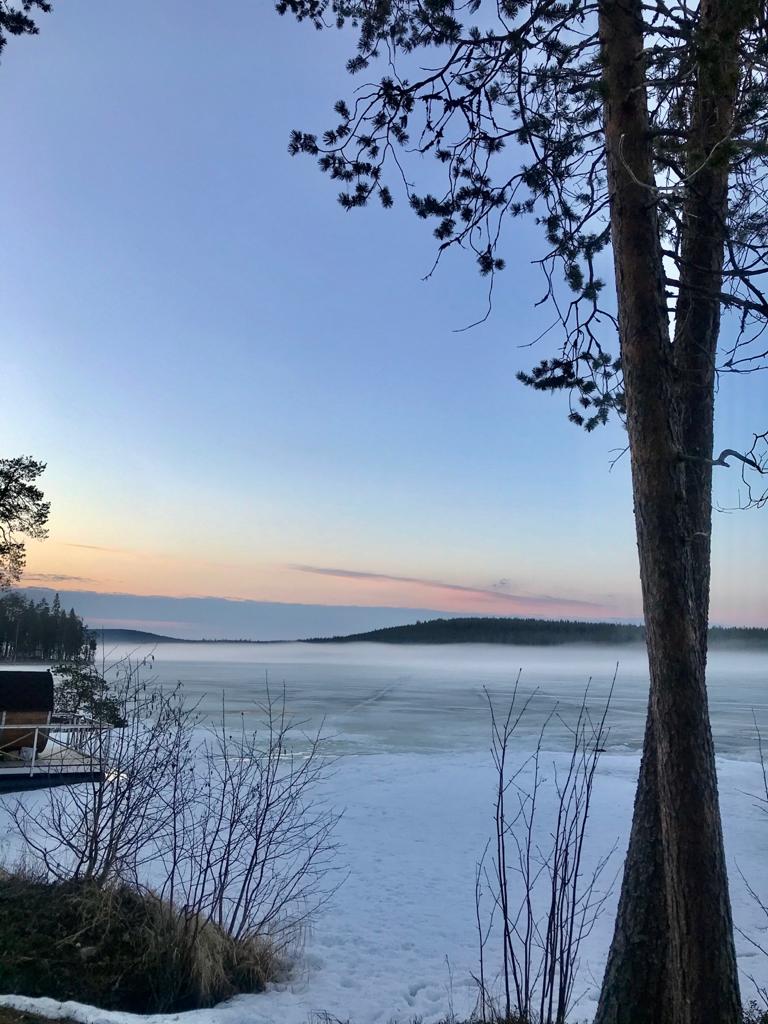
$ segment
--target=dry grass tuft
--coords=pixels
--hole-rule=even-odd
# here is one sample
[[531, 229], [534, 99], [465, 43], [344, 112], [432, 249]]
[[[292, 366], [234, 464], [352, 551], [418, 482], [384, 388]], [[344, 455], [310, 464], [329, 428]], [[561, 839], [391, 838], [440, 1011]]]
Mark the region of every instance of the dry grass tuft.
[[212, 922], [185, 916], [152, 893], [141, 893], [127, 886], [97, 887], [86, 882], [47, 883], [34, 878], [7, 875], [0, 879], [0, 990], [31, 996], [48, 996], [62, 1000], [71, 999], [103, 1007], [141, 1013], [172, 1012], [210, 1006], [237, 993], [259, 991], [269, 982], [285, 974], [286, 964], [269, 941], [254, 935], [237, 941]]

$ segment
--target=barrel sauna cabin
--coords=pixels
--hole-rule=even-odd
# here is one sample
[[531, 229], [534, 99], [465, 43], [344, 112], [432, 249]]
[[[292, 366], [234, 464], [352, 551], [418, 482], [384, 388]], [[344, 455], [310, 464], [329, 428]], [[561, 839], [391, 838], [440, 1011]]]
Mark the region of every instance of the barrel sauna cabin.
[[18, 755], [24, 749], [31, 749], [36, 744], [37, 753], [42, 753], [48, 743], [48, 730], [44, 728], [34, 729], [38, 726], [44, 727], [50, 724], [54, 702], [54, 681], [50, 671], [2, 670], [0, 674], [0, 755]]
[[86, 783], [104, 783], [104, 770], [99, 758], [89, 751], [88, 736], [104, 731], [102, 724], [90, 722], [82, 716], [54, 715], [54, 680], [50, 670], [0, 670], [0, 795]]

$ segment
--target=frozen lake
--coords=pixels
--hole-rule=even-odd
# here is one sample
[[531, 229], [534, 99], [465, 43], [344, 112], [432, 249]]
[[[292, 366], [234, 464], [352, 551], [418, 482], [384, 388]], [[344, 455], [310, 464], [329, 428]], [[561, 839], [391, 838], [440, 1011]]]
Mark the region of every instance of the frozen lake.
[[[167, 685], [178, 682], [211, 718], [218, 714], [223, 694], [232, 714], [253, 716], [268, 677], [273, 693], [285, 684], [292, 712], [316, 726], [324, 720], [340, 758], [323, 791], [329, 803], [344, 813], [338, 829], [339, 867], [347, 879], [304, 937], [291, 978], [261, 994], [239, 997], [209, 1011], [145, 1018], [45, 1000], [0, 996], [0, 1002], [89, 1024], [253, 1024], [315, 1024], [325, 1018], [357, 1024], [438, 1024], [452, 1013], [465, 1020], [476, 1006], [478, 957], [474, 898], [476, 864], [492, 832], [496, 781], [489, 752], [489, 720], [484, 686], [499, 703], [507, 701], [521, 669], [521, 697], [536, 691], [524, 729], [515, 737], [515, 757], [521, 757], [548, 715], [559, 709], [546, 738], [537, 841], [546, 846], [555, 816], [553, 778], [567, 764], [568, 722], [573, 721], [590, 676], [593, 707], [604, 701], [618, 662], [607, 752], [600, 759], [584, 856], [591, 862], [615, 849], [603, 882], [609, 891], [604, 913], [582, 947], [571, 1024], [593, 1019], [619, 891], [611, 882], [620, 869], [627, 842], [638, 769], [648, 683], [644, 650], [627, 646], [502, 647], [493, 645], [395, 646], [368, 644], [291, 645], [166, 644], [155, 648], [152, 675]], [[749, 893], [745, 879], [768, 901], [763, 881], [768, 850], [768, 816], [759, 807], [763, 787], [752, 710], [768, 739], [768, 653], [715, 649], [710, 659], [710, 697], [718, 754], [718, 771], [739, 965], [745, 1001], [755, 996], [754, 982], [768, 986], [768, 961], [742, 933], [765, 942], [766, 918]], [[148, 648], [110, 648], [109, 658], [147, 655]], [[487, 966], [497, 988], [498, 957], [489, 952]], [[528, 773], [517, 780], [523, 788], [531, 784]]]
[[[328, 644], [285, 643], [281, 644], [221, 644], [162, 644], [152, 649], [152, 674], [164, 683], [182, 682], [186, 693], [209, 717], [219, 715], [223, 697], [230, 714], [254, 717], [254, 705], [264, 698], [266, 680], [277, 694], [285, 684], [291, 712], [314, 728], [325, 720], [325, 731], [339, 752], [358, 753], [437, 752], [488, 750], [489, 718], [485, 689], [500, 706], [507, 702], [519, 672], [521, 698], [534, 694], [519, 739], [530, 740], [555, 706], [559, 713], [548, 728], [548, 747], [556, 749], [568, 744], [567, 723], [573, 720], [590, 679], [590, 705], [596, 709], [604, 702], [618, 667], [610, 717], [609, 748], [619, 752], [641, 749], [648, 688], [648, 670], [644, 649], [639, 646], [566, 645], [556, 646]], [[715, 648], [709, 659], [710, 706], [718, 753], [752, 760], [756, 755], [756, 733], [752, 713], [768, 737], [768, 652]], [[149, 647], [108, 647], [106, 659], [146, 656]]]

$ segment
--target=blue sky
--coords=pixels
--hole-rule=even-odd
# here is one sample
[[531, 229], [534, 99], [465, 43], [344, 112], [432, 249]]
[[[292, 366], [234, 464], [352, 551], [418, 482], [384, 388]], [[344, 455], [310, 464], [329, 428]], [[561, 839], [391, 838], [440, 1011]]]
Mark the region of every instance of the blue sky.
[[[536, 225], [520, 224], [506, 246], [509, 268], [498, 281], [492, 317], [474, 331], [456, 332], [485, 311], [485, 287], [469, 258], [457, 253], [425, 283], [435, 249], [429, 230], [405, 208], [344, 213], [312, 161], [287, 156], [289, 129], [322, 130], [332, 122], [331, 106], [350, 89], [342, 65], [353, 41], [278, 18], [270, 4], [239, 0], [203, 19], [179, 0], [125, 5], [68, 0], [42, 19], [39, 37], [9, 41], [1, 66], [0, 112], [4, 149], [2, 310], [4, 449], [47, 459], [46, 488], [54, 507], [50, 540], [30, 547], [28, 583], [108, 592], [513, 613], [526, 612], [626, 618], [640, 614], [627, 459], [609, 473], [610, 451], [624, 445], [618, 425], [587, 436], [568, 423], [563, 400], [533, 394], [514, 379], [547, 351], [524, 349], [546, 322], [532, 306], [542, 284], [530, 261], [540, 252]], [[721, 622], [768, 624], [763, 581], [768, 552], [764, 512], [716, 517], [712, 616]], [[718, 438], [737, 448], [763, 423], [767, 379], [724, 380], [718, 400]], [[736, 490], [721, 470], [720, 498], [730, 503]]]

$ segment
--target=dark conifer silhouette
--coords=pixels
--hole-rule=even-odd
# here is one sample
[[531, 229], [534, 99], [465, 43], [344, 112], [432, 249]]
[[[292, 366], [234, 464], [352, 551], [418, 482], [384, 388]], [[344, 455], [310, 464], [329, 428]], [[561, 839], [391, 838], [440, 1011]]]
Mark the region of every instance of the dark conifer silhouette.
[[33, 16], [36, 10], [45, 13], [52, 11], [52, 4], [46, 0], [25, 0], [20, 4], [13, 4], [0, 0], [0, 54], [4, 48], [9, 35], [35, 35], [39, 31]]
[[63, 611], [58, 593], [50, 606], [46, 599], [35, 602], [18, 593], [12, 592], [0, 598], [0, 661], [14, 661], [37, 660], [53, 663], [91, 662], [96, 645], [95, 636], [72, 608], [69, 612]]
[[0, 589], [6, 589], [20, 579], [26, 563], [26, 554], [24, 539], [44, 539], [47, 535], [47, 524], [50, 511], [50, 503], [44, 500], [44, 495], [36, 482], [45, 469], [45, 464], [26, 456], [0, 460]]
[[[321, 643], [370, 642], [401, 644], [433, 644], [482, 643], [549, 646], [575, 643], [602, 644], [644, 643], [646, 630], [638, 624], [503, 617], [455, 617], [419, 621], [413, 624], [376, 629], [362, 633], [330, 637], [317, 637], [303, 642]], [[768, 629], [744, 627], [712, 627], [709, 631], [710, 643], [725, 644], [742, 647], [768, 647]]]

